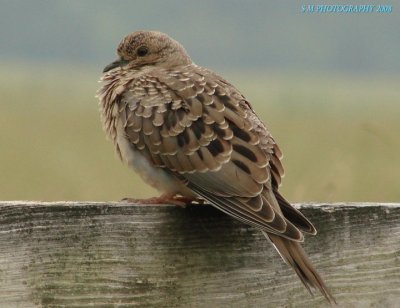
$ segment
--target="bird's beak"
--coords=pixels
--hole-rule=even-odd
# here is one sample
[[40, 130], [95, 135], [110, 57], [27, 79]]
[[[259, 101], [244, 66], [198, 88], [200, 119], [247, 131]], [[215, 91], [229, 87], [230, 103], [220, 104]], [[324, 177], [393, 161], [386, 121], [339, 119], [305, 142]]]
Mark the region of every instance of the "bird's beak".
[[108, 65], [103, 69], [103, 73], [105, 73], [117, 67], [121, 67], [128, 63], [130, 61], [122, 59], [118, 59]]

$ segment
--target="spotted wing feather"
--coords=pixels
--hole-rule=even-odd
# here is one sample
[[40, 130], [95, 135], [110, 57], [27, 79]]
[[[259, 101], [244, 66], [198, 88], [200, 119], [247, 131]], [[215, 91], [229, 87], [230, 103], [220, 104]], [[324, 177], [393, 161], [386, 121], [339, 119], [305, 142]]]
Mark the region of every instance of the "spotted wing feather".
[[238, 91], [226, 81], [209, 71], [195, 66], [177, 71], [161, 71], [151, 76], [144, 75], [131, 83], [119, 102], [119, 111], [124, 119], [126, 136], [133, 146], [157, 167], [164, 168], [187, 184], [189, 188], [221, 210], [242, 221], [268, 232], [273, 233], [298, 241], [304, 240], [302, 234], [295, 225], [285, 218], [275, 197], [273, 186], [279, 185], [283, 170], [280, 160], [280, 153], [272, 137], [254, 113], [250, 105]]

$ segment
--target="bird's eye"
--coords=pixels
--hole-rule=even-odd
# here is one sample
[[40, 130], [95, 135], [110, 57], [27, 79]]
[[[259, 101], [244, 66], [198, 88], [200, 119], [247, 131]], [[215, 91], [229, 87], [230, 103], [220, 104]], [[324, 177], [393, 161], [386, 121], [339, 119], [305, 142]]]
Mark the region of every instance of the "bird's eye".
[[145, 46], [140, 46], [137, 50], [137, 55], [140, 57], [142, 57], [146, 55], [149, 51], [147, 47]]

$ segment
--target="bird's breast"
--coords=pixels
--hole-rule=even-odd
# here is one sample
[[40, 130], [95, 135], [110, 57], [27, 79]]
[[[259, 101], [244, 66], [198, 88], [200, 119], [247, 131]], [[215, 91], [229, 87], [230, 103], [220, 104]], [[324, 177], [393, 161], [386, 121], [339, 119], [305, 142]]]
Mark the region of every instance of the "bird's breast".
[[119, 101], [124, 92], [126, 96], [128, 85], [135, 80], [131, 75], [129, 79], [124, 76], [113, 74], [107, 74], [102, 79], [103, 85], [98, 94], [100, 101], [100, 106], [104, 129], [114, 144], [117, 152], [122, 161], [132, 168], [135, 172], [139, 174], [144, 181], [161, 192], [180, 193], [186, 188], [172, 176], [163, 169], [155, 166], [147, 157], [130, 142], [126, 136], [125, 128], [127, 115], [124, 111], [120, 110]]
[[155, 166], [151, 163], [143, 153], [135, 148], [126, 137], [122, 121], [119, 119], [116, 120], [116, 137], [115, 144], [118, 152], [123, 162], [133, 169], [146, 183], [160, 191], [163, 192], [180, 193], [178, 188], [181, 184], [163, 169]]

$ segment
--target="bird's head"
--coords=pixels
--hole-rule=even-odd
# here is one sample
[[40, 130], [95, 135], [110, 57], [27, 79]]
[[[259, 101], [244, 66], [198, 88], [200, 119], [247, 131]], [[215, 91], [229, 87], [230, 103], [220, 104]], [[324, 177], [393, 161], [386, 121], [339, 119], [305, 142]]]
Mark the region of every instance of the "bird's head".
[[137, 70], [144, 66], [156, 65], [160, 67], [170, 68], [179, 65], [185, 65], [191, 63], [190, 58], [181, 44], [174, 40], [164, 33], [153, 31], [137, 31], [128, 35], [122, 40], [117, 49], [118, 59], [105, 67], [103, 71], [104, 73], [119, 67], [128, 70]]

